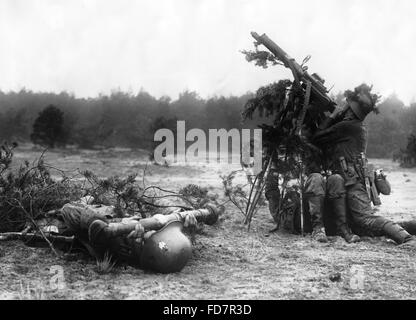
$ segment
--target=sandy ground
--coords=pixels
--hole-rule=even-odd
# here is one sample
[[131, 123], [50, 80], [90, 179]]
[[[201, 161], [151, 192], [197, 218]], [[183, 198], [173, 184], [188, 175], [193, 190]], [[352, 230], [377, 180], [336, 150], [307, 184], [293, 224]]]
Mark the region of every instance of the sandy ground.
[[[95, 261], [84, 259], [70, 261], [56, 258], [48, 248], [32, 248], [17, 242], [0, 242], [0, 299], [241, 299], [416, 299], [416, 252], [398, 247], [392, 242], [383, 238], [369, 240], [356, 244], [348, 244], [339, 237], [335, 237], [327, 244], [314, 243], [308, 235], [304, 237], [279, 233], [268, 235], [268, 230], [273, 229], [273, 223], [266, 208], [261, 209], [255, 217], [250, 231], [242, 224], [243, 216], [231, 205], [226, 205], [227, 210], [216, 225], [207, 227], [196, 237], [193, 247], [193, 257], [180, 273], [165, 275], [151, 273], [129, 267], [118, 267], [111, 274], [101, 275], [95, 271]], [[48, 163], [65, 170], [90, 169], [104, 176], [137, 172], [142, 172], [147, 162], [145, 152], [118, 149], [103, 151], [62, 151], [50, 152], [45, 156]], [[175, 190], [189, 183], [193, 183], [209, 187], [210, 191], [223, 197], [220, 175], [228, 173], [238, 166], [200, 164], [196, 165], [164, 167], [148, 165], [146, 177], [147, 182]], [[416, 169], [400, 169], [397, 164], [387, 160], [372, 160], [375, 165], [385, 169], [393, 188], [393, 194], [382, 198], [383, 204], [379, 209], [379, 213], [394, 220], [416, 218]], [[20, 148], [16, 154], [16, 159], [34, 159], [41, 152], [27, 148]]]

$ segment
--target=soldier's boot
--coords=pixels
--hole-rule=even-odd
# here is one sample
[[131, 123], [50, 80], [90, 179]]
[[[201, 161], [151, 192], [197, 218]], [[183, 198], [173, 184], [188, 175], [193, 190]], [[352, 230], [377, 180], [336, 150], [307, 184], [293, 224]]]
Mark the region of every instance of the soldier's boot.
[[312, 226], [312, 238], [316, 241], [324, 243], [328, 242], [326, 235], [324, 226], [323, 221], [324, 196], [309, 196], [308, 199], [309, 210], [311, 218]]
[[407, 221], [403, 221], [397, 223], [410, 234], [412, 235], [416, 235], [416, 220], [409, 220]]
[[389, 221], [383, 226], [382, 230], [384, 235], [393, 240], [400, 245], [404, 247], [416, 248], [416, 238], [410, 234], [398, 224], [391, 221]]
[[342, 237], [349, 243], [355, 243], [361, 240], [359, 236], [352, 233], [347, 223], [346, 201], [345, 197], [341, 197], [330, 200], [335, 218], [335, 223], [337, 230], [338, 235]]

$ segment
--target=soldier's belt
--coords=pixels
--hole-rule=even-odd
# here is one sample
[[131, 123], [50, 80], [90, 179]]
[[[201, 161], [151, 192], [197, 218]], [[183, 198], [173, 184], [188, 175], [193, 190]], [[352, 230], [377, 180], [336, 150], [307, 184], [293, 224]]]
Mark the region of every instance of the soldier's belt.
[[364, 184], [366, 188], [369, 198], [376, 207], [381, 204], [378, 191], [376, 187], [375, 180], [375, 171], [373, 166], [368, 164], [368, 160], [362, 152], [359, 156], [354, 158], [354, 162], [347, 162], [344, 157], [340, 157], [340, 162], [343, 173], [344, 171], [345, 185], [346, 187], [350, 186], [358, 182], [360, 182]]
[[360, 179], [360, 177], [357, 171], [354, 164], [350, 162], [347, 162], [345, 158], [344, 157], [340, 157], [339, 159], [339, 163], [341, 168], [341, 174], [344, 178], [346, 187], [356, 184]]

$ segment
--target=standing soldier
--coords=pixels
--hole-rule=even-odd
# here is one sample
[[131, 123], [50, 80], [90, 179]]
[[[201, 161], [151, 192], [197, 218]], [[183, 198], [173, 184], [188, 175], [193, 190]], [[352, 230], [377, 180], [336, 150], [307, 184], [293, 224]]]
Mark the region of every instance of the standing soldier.
[[[354, 232], [360, 235], [373, 236], [385, 236], [392, 239], [399, 244], [405, 244], [412, 247], [416, 247], [416, 239], [398, 224], [380, 216], [373, 215], [370, 197], [367, 190], [362, 159], [366, 149], [367, 136], [363, 121], [370, 112], [375, 110], [375, 105], [379, 97], [371, 92], [371, 87], [363, 83], [352, 91], [347, 91], [345, 95], [348, 103], [341, 116], [341, 121], [317, 133], [313, 138], [313, 142], [324, 150], [330, 157], [332, 171], [336, 174], [328, 179], [327, 188], [334, 204], [333, 208], [337, 218], [345, 219], [348, 207], [351, 217], [351, 225]], [[344, 224], [344, 220], [338, 223]]]

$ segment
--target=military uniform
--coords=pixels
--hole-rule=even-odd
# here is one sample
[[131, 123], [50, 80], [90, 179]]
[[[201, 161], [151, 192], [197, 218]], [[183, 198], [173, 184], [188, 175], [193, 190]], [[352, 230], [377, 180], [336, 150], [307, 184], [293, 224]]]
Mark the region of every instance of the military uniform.
[[324, 202], [326, 190], [326, 184], [325, 177], [321, 173], [313, 172], [308, 175], [305, 184], [304, 195], [305, 211], [309, 212], [312, 231], [312, 237], [316, 240], [320, 242], [327, 242], [324, 220]]
[[[346, 192], [344, 187], [340, 187], [338, 182], [343, 180], [341, 176], [337, 174], [333, 174], [326, 177], [320, 173], [313, 173], [308, 176], [305, 185], [305, 197], [307, 201], [307, 208], [310, 213], [313, 229], [316, 233], [319, 229], [327, 235], [340, 235], [348, 242], [356, 242], [360, 240], [358, 237], [351, 233], [347, 223], [347, 213], [343, 210], [345, 207], [344, 203], [345, 201]], [[323, 237], [318, 236], [318, 241]], [[321, 242], [326, 242], [324, 238]]]
[[132, 237], [127, 237], [125, 232], [121, 230], [123, 226], [129, 228], [130, 232], [134, 230], [135, 225], [140, 222], [130, 220], [128, 223], [112, 223], [110, 219], [101, 213], [92, 206], [88, 205], [72, 203], [64, 206], [61, 210], [60, 216], [67, 227], [66, 233], [75, 235], [80, 242], [88, 249], [90, 253], [101, 260], [106, 252], [110, 252], [114, 258], [120, 261], [124, 261], [135, 266], [140, 266], [140, 257], [142, 249], [142, 242]]
[[224, 211], [223, 207], [208, 203], [201, 209], [185, 211], [176, 210], [168, 214], [156, 214], [149, 218], [131, 217], [117, 220], [108, 218], [106, 212], [88, 204], [72, 203], [64, 206], [60, 211], [59, 216], [66, 226], [65, 233], [73, 235], [89, 250], [92, 255], [100, 259], [104, 257], [106, 252], [118, 261], [127, 263], [136, 267], [164, 273], [178, 272], [183, 268], [189, 259], [192, 252], [190, 239], [182, 233], [182, 227], [195, 228], [198, 222], [210, 225], [216, 223], [220, 214]]
[[[335, 204], [334, 211], [337, 217], [345, 217], [348, 207], [352, 231], [358, 235], [376, 236], [384, 235], [394, 240], [399, 244], [407, 242], [414, 241], [414, 238], [399, 225], [383, 217], [379, 216], [373, 214], [371, 203], [365, 184], [359, 177], [356, 160], [360, 157], [361, 153], [365, 153], [366, 147], [366, 130], [362, 121], [371, 108], [356, 101], [349, 101], [350, 105], [343, 120], [337, 123], [329, 128], [318, 133], [312, 141], [331, 155], [331, 168], [336, 175], [331, 179], [328, 188], [327, 186], [329, 196], [338, 199]], [[342, 167], [340, 160], [342, 156], [352, 176], [346, 176], [345, 171]]]
[[268, 201], [269, 207], [269, 211], [272, 217], [276, 224], [280, 224], [279, 215], [280, 196], [279, 183], [279, 174], [275, 166], [273, 165], [266, 179], [265, 188], [265, 196]]
[[[324, 211], [325, 185], [325, 178], [320, 174], [321, 168], [315, 158], [313, 160], [311, 155], [305, 161], [307, 178], [306, 178], [303, 202], [304, 206], [304, 212], [302, 213], [304, 217], [304, 225], [303, 227], [305, 232], [311, 232], [314, 239], [321, 242], [327, 242], [325, 231], [323, 211]], [[278, 226], [282, 222], [279, 213], [280, 203], [279, 174], [275, 165], [272, 166], [271, 170], [266, 180], [265, 193], [266, 198], [269, 204], [269, 212]], [[289, 221], [291, 228], [284, 227], [298, 233], [300, 226], [300, 203], [293, 203], [300, 199], [292, 200], [292, 205], [296, 208], [290, 208], [292, 212], [292, 220]]]

